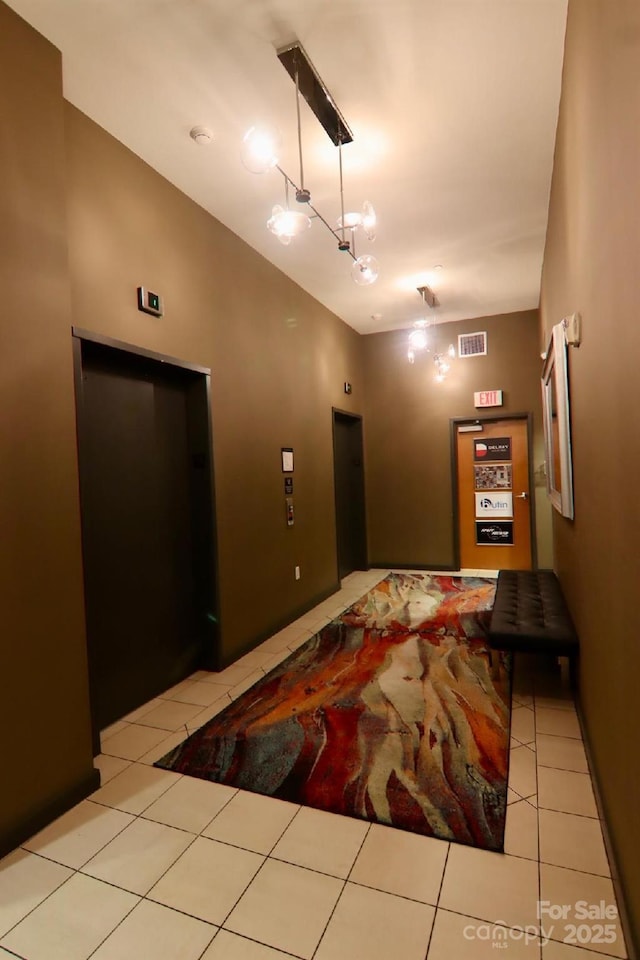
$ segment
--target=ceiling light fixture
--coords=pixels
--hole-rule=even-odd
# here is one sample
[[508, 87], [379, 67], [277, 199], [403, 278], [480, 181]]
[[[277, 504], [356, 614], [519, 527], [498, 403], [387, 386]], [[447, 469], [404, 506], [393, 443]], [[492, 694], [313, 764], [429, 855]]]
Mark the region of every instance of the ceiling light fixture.
[[213, 139], [213, 133], [210, 128], [202, 125], [198, 125], [193, 127], [190, 131], [190, 136], [196, 144], [203, 146], [211, 143]]
[[[352, 134], [323, 82], [300, 44], [296, 42], [278, 51], [278, 57], [295, 84], [299, 172], [298, 184], [279, 165], [280, 140], [277, 131], [268, 127], [253, 126], [244, 137], [242, 147], [242, 162], [251, 173], [263, 173], [276, 168], [285, 180], [285, 206], [275, 205], [266, 226], [285, 245], [308, 229], [313, 219], [319, 220], [338, 242], [338, 249], [349, 254], [353, 261], [351, 271], [352, 278], [357, 285], [368, 285], [376, 282], [380, 267], [376, 258], [368, 254], [357, 256], [355, 248], [355, 234], [360, 228], [369, 241], [375, 240], [376, 216], [372, 203], [365, 201], [360, 213], [345, 213], [343, 184], [342, 147], [353, 140]], [[341, 216], [336, 230], [311, 202], [311, 194], [305, 183], [300, 110], [301, 95], [338, 149], [339, 165]], [[306, 205], [311, 214], [289, 209], [289, 185], [294, 190], [296, 202]]]
[[[425, 318], [415, 322], [408, 338], [408, 346], [407, 357], [410, 363], [414, 363], [417, 355], [422, 352], [431, 353], [429, 336], [427, 332], [427, 328], [438, 325], [429, 318]], [[435, 382], [443, 382], [450, 369], [450, 360], [456, 357], [456, 351], [454, 346], [451, 342], [445, 350], [439, 350], [432, 355], [436, 369]], [[424, 305], [430, 309], [434, 309], [440, 305], [439, 300], [431, 288], [425, 285], [417, 288]]]

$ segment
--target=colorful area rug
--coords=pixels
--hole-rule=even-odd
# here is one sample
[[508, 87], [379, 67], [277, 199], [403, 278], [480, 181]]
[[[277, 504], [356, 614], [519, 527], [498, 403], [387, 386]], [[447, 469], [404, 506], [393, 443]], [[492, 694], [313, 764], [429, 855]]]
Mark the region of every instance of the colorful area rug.
[[485, 630], [496, 584], [491, 580], [420, 574], [391, 574], [183, 743], [157, 762], [156, 766], [313, 807], [491, 850], [503, 850], [507, 785], [510, 712], [510, 661], [497, 681], [491, 677]]

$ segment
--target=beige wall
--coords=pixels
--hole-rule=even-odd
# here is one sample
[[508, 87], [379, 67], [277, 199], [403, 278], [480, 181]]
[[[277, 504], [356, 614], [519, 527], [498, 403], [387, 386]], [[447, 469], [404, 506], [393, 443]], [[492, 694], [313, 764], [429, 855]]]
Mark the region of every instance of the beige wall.
[[[363, 346], [368, 387], [365, 426], [369, 554], [371, 564], [453, 567], [454, 543], [450, 438], [450, 418], [480, 416], [473, 403], [474, 391], [502, 388], [504, 395], [503, 413], [534, 413], [534, 468], [543, 462], [540, 389], [541, 362], [538, 341], [538, 319], [537, 310], [447, 324], [432, 332], [445, 347], [461, 333], [488, 331], [488, 356], [455, 361], [445, 382], [435, 383], [433, 360], [427, 355], [418, 356], [413, 366], [407, 362], [407, 330], [364, 337]], [[543, 487], [536, 487], [539, 564], [551, 566], [549, 509]]]
[[636, 933], [640, 934], [640, 820], [638, 816], [640, 757], [635, 741], [638, 718], [637, 682], [640, 675], [640, 646], [637, 627], [638, 587], [640, 580], [640, 509], [637, 502], [640, 465], [639, 373], [640, 345], [638, 258], [640, 251], [640, 7], [636, 0], [570, 0], [563, 85], [543, 277], [541, 342], [546, 341], [550, 328], [568, 314], [579, 310], [583, 319], [583, 342], [579, 349], [569, 349], [575, 502], [575, 522], [554, 516], [556, 564], [581, 637], [581, 700], [601, 794]]

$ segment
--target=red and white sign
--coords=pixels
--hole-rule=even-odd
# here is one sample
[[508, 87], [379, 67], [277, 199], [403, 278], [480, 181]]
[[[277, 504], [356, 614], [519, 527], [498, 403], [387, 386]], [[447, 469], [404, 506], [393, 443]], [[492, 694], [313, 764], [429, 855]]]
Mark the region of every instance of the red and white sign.
[[493, 390], [491, 391], [482, 391], [474, 393], [474, 404], [475, 408], [503, 406], [503, 390]]

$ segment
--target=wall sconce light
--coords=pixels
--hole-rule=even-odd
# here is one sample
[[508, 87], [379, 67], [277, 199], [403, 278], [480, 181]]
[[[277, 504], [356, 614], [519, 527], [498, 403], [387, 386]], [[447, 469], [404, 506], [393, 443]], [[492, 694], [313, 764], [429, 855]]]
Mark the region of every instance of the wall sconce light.
[[[357, 256], [355, 246], [356, 231], [361, 230], [369, 241], [375, 240], [376, 216], [372, 203], [365, 201], [360, 213], [345, 213], [342, 160], [342, 146], [354, 140], [351, 132], [301, 44], [296, 42], [278, 51], [278, 57], [295, 84], [299, 169], [298, 184], [279, 166], [280, 138], [278, 132], [269, 127], [252, 126], [243, 139], [241, 155], [244, 166], [252, 173], [264, 173], [274, 169], [279, 171], [285, 181], [285, 205], [276, 204], [267, 223], [268, 228], [285, 246], [307, 230], [314, 219], [318, 219], [337, 240], [338, 250], [348, 253], [352, 259], [351, 277], [357, 285], [368, 285], [376, 282], [380, 267], [376, 258], [368, 254]], [[305, 185], [300, 110], [301, 95], [338, 149], [339, 163], [341, 216], [335, 229], [311, 202], [311, 193]], [[289, 208], [289, 185], [294, 189], [296, 203], [305, 204], [310, 214]]]

